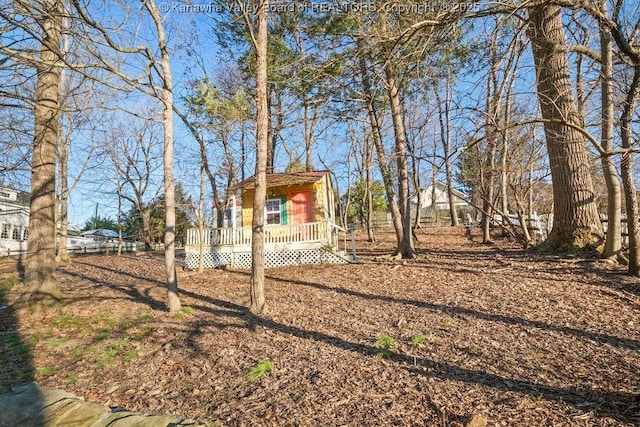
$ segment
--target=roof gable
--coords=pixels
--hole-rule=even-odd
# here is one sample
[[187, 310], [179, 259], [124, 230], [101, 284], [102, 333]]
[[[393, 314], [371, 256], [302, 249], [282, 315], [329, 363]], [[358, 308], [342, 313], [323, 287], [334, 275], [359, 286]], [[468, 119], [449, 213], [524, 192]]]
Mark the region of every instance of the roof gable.
[[[308, 172], [282, 173], [266, 174], [267, 184], [267, 188], [271, 188], [296, 185], [312, 184], [322, 179], [329, 171], [312, 171]], [[246, 190], [255, 188], [255, 177], [251, 177], [229, 187], [229, 190], [234, 191], [238, 189]]]

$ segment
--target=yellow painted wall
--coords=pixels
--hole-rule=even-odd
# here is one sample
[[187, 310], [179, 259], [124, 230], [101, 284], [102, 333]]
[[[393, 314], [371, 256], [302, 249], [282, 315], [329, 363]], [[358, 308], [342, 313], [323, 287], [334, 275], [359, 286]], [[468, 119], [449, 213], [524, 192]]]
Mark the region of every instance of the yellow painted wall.
[[[333, 213], [328, 213], [333, 210], [334, 202], [333, 192], [330, 186], [328, 174], [312, 184], [296, 185], [275, 187], [267, 189], [267, 199], [275, 198], [286, 197], [286, 209], [287, 223], [291, 224], [291, 212], [290, 201], [292, 193], [302, 191], [311, 191], [313, 212], [312, 215], [312, 221], [324, 221], [333, 217]], [[242, 227], [250, 227], [252, 222], [254, 190], [244, 190], [242, 197], [243, 202], [242, 209]]]

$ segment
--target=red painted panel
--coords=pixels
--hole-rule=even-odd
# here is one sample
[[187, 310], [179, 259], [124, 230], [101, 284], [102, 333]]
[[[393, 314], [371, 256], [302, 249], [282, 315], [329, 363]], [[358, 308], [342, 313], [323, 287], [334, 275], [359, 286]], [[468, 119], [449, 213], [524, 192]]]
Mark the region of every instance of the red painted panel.
[[291, 195], [291, 224], [299, 224], [311, 222], [312, 216], [311, 191], [304, 191], [302, 192], [293, 192]]

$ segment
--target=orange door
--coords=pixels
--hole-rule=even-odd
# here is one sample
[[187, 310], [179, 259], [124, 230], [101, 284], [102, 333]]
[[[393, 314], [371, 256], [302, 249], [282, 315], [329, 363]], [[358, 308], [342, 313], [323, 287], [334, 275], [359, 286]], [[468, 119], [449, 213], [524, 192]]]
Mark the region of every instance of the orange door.
[[292, 193], [291, 198], [291, 210], [292, 224], [301, 224], [311, 222], [312, 218], [311, 191], [304, 191], [302, 192], [296, 192]]

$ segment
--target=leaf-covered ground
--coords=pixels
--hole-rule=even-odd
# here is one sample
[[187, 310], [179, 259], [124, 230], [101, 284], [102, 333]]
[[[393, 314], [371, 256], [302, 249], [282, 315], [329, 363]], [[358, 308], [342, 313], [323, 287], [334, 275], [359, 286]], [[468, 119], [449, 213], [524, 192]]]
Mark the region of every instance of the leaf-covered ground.
[[[268, 314], [256, 319], [248, 315], [248, 271], [210, 270], [202, 274], [186, 271], [179, 274], [183, 312], [177, 315], [166, 312], [161, 256], [82, 256], [59, 268], [59, 281], [67, 298], [63, 313], [42, 320], [12, 319], [10, 308], [0, 309], [3, 333], [0, 378], [5, 384], [34, 377], [42, 386], [61, 388], [96, 402], [133, 411], [174, 414], [220, 421], [230, 426], [281, 425], [462, 426], [474, 415], [480, 415], [496, 426], [638, 425], [640, 421], [640, 282], [625, 276], [621, 268], [607, 263], [546, 258], [524, 252], [504, 241], [482, 246], [475, 230], [442, 228], [419, 231], [418, 258], [406, 261], [390, 260], [391, 234], [379, 234], [380, 243], [357, 242], [363, 264], [302, 266], [267, 270]], [[5, 292], [11, 302], [21, 289], [18, 284]]]

